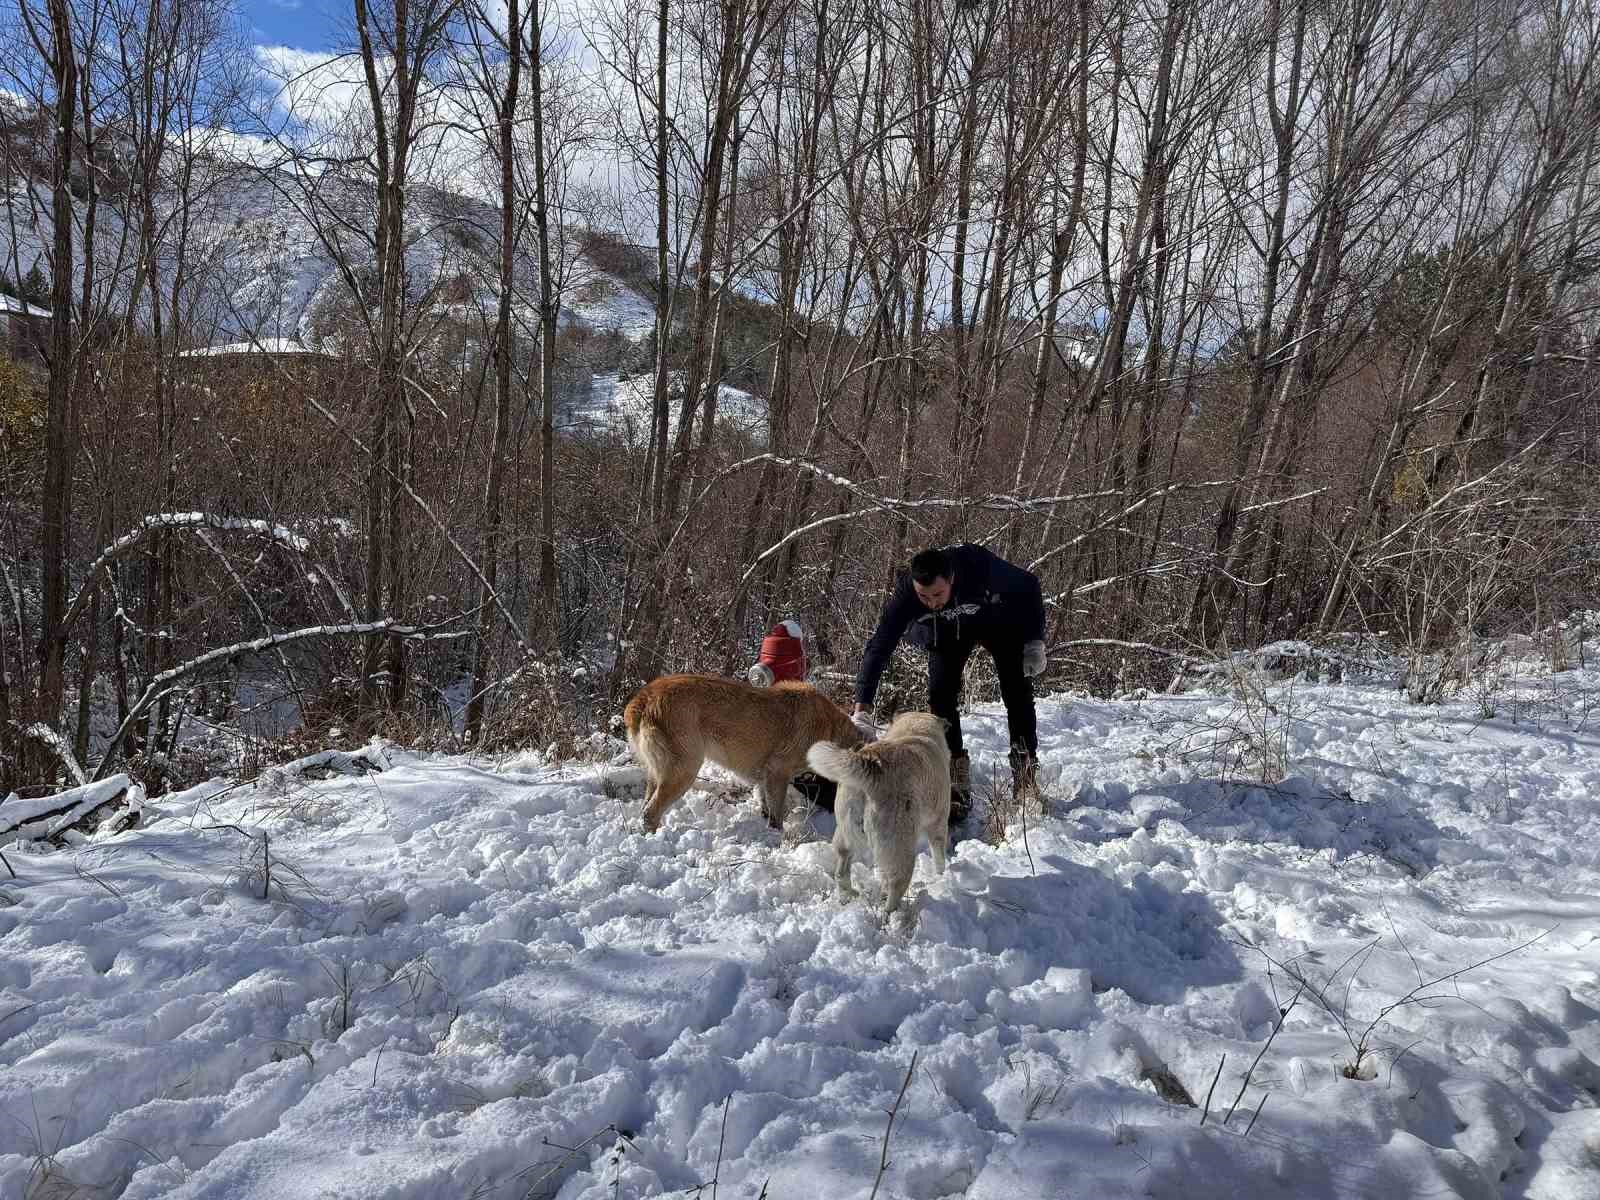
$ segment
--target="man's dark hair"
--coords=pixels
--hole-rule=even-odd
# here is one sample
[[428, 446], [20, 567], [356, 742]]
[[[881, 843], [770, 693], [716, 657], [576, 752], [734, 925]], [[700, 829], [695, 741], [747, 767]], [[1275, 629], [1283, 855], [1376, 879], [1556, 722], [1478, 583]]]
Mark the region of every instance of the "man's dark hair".
[[939, 578], [954, 579], [954, 567], [952, 559], [948, 551], [942, 548], [930, 548], [917, 553], [910, 561], [910, 575], [914, 582], [927, 587]]

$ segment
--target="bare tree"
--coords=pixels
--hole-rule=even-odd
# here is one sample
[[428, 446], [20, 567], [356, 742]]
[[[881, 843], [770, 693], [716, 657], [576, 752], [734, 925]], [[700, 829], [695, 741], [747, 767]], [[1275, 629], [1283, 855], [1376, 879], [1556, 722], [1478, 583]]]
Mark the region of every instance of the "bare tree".
[[[412, 420], [405, 375], [408, 342], [406, 318], [406, 203], [411, 161], [425, 118], [421, 105], [432, 85], [429, 73], [445, 48], [448, 27], [457, 14], [456, 0], [392, 0], [379, 12], [363, 0], [355, 0], [354, 19], [371, 122], [377, 207], [375, 267], [378, 317], [371, 357], [375, 379], [373, 456], [368, 466], [367, 614], [375, 622], [383, 612], [404, 612], [407, 602], [407, 530], [404, 482], [409, 472], [409, 437]], [[362, 684], [369, 699], [376, 699], [379, 677], [379, 646], [387, 644], [387, 702], [397, 706], [406, 696], [405, 639], [372, 637], [368, 642]]]
[[52, 207], [50, 367], [44, 445], [45, 466], [41, 494], [40, 597], [38, 681], [32, 716], [54, 727], [59, 720], [63, 696], [65, 642], [61, 624], [65, 611], [70, 553], [71, 485], [77, 437], [72, 408], [72, 384], [75, 376], [73, 202], [71, 191], [80, 65], [74, 16], [68, 0], [48, 0], [43, 10], [28, 2], [18, 7], [32, 45], [47, 68], [52, 91], [54, 136], [51, 164]]
[[514, 352], [512, 314], [516, 276], [517, 221], [516, 186], [516, 120], [522, 80], [525, 15], [518, 0], [507, 0], [505, 33], [502, 37], [497, 18], [476, 4], [467, 21], [467, 34], [475, 52], [477, 76], [472, 82], [489, 101], [494, 125], [493, 149], [498, 161], [500, 218], [498, 298], [492, 348], [495, 372], [494, 422], [484, 486], [484, 506], [478, 553], [484, 578], [480, 586], [478, 627], [470, 694], [463, 722], [467, 741], [476, 742], [481, 732], [489, 672], [491, 633], [495, 618], [489, 595], [497, 587], [503, 504], [502, 498], [506, 445], [511, 429]]

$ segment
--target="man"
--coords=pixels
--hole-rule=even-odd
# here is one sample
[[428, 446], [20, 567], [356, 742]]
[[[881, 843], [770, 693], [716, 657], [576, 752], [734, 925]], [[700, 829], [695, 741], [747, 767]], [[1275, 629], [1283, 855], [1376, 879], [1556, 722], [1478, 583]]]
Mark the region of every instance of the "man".
[[930, 710], [947, 721], [946, 739], [952, 754], [952, 822], [963, 820], [970, 808], [970, 767], [963, 743], [957, 702], [965, 666], [974, 648], [981, 645], [993, 658], [1007, 715], [1014, 786], [1020, 792], [1034, 787], [1038, 743], [1031, 677], [1041, 674], [1046, 664], [1044, 607], [1038, 577], [973, 544], [923, 550], [911, 560], [909, 572], [899, 580], [866, 647], [857, 680], [855, 717], [858, 727], [871, 727], [870, 709], [883, 671], [901, 637], [928, 650]]

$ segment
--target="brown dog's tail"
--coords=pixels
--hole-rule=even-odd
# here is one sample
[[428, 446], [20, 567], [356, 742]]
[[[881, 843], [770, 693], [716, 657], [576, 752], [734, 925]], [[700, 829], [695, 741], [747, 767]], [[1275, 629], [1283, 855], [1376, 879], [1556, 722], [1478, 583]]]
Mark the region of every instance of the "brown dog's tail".
[[807, 752], [807, 763], [816, 773], [835, 782], [865, 788], [883, 772], [883, 766], [876, 757], [830, 743], [819, 741], [811, 745]]
[[636, 759], [657, 775], [665, 774], [670, 766], [681, 754], [677, 745], [669, 734], [670, 725], [663, 720], [661, 697], [647, 688], [642, 690], [630, 700], [624, 711], [624, 720], [629, 742]]
[[644, 698], [641, 694], [637, 694], [626, 704], [623, 715], [625, 727], [630, 740], [636, 737], [643, 717]]

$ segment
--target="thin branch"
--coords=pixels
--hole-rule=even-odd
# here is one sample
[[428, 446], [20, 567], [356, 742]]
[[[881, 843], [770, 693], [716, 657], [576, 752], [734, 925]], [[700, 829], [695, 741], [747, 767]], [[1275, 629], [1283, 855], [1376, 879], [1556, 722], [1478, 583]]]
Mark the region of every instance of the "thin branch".
[[1203, 1125], [1207, 1118], [1214, 1090], [1219, 1079], [1226, 1061], [1226, 1053], [1223, 1053], [1216, 1071], [1207, 1092], [1201, 1117], [1199, 1124]]
[[889, 1161], [888, 1156], [889, 1146], [893, 1128], [899, 1109], [912, 1078], [920, 1051], [914, 1051], [911, 1061], [894, 1104], [888, 1112], [888, 1121], [882, 1141], [880, 1165], [868, 1200], [875, 1200], [883, 1177], [886, 1172]]

